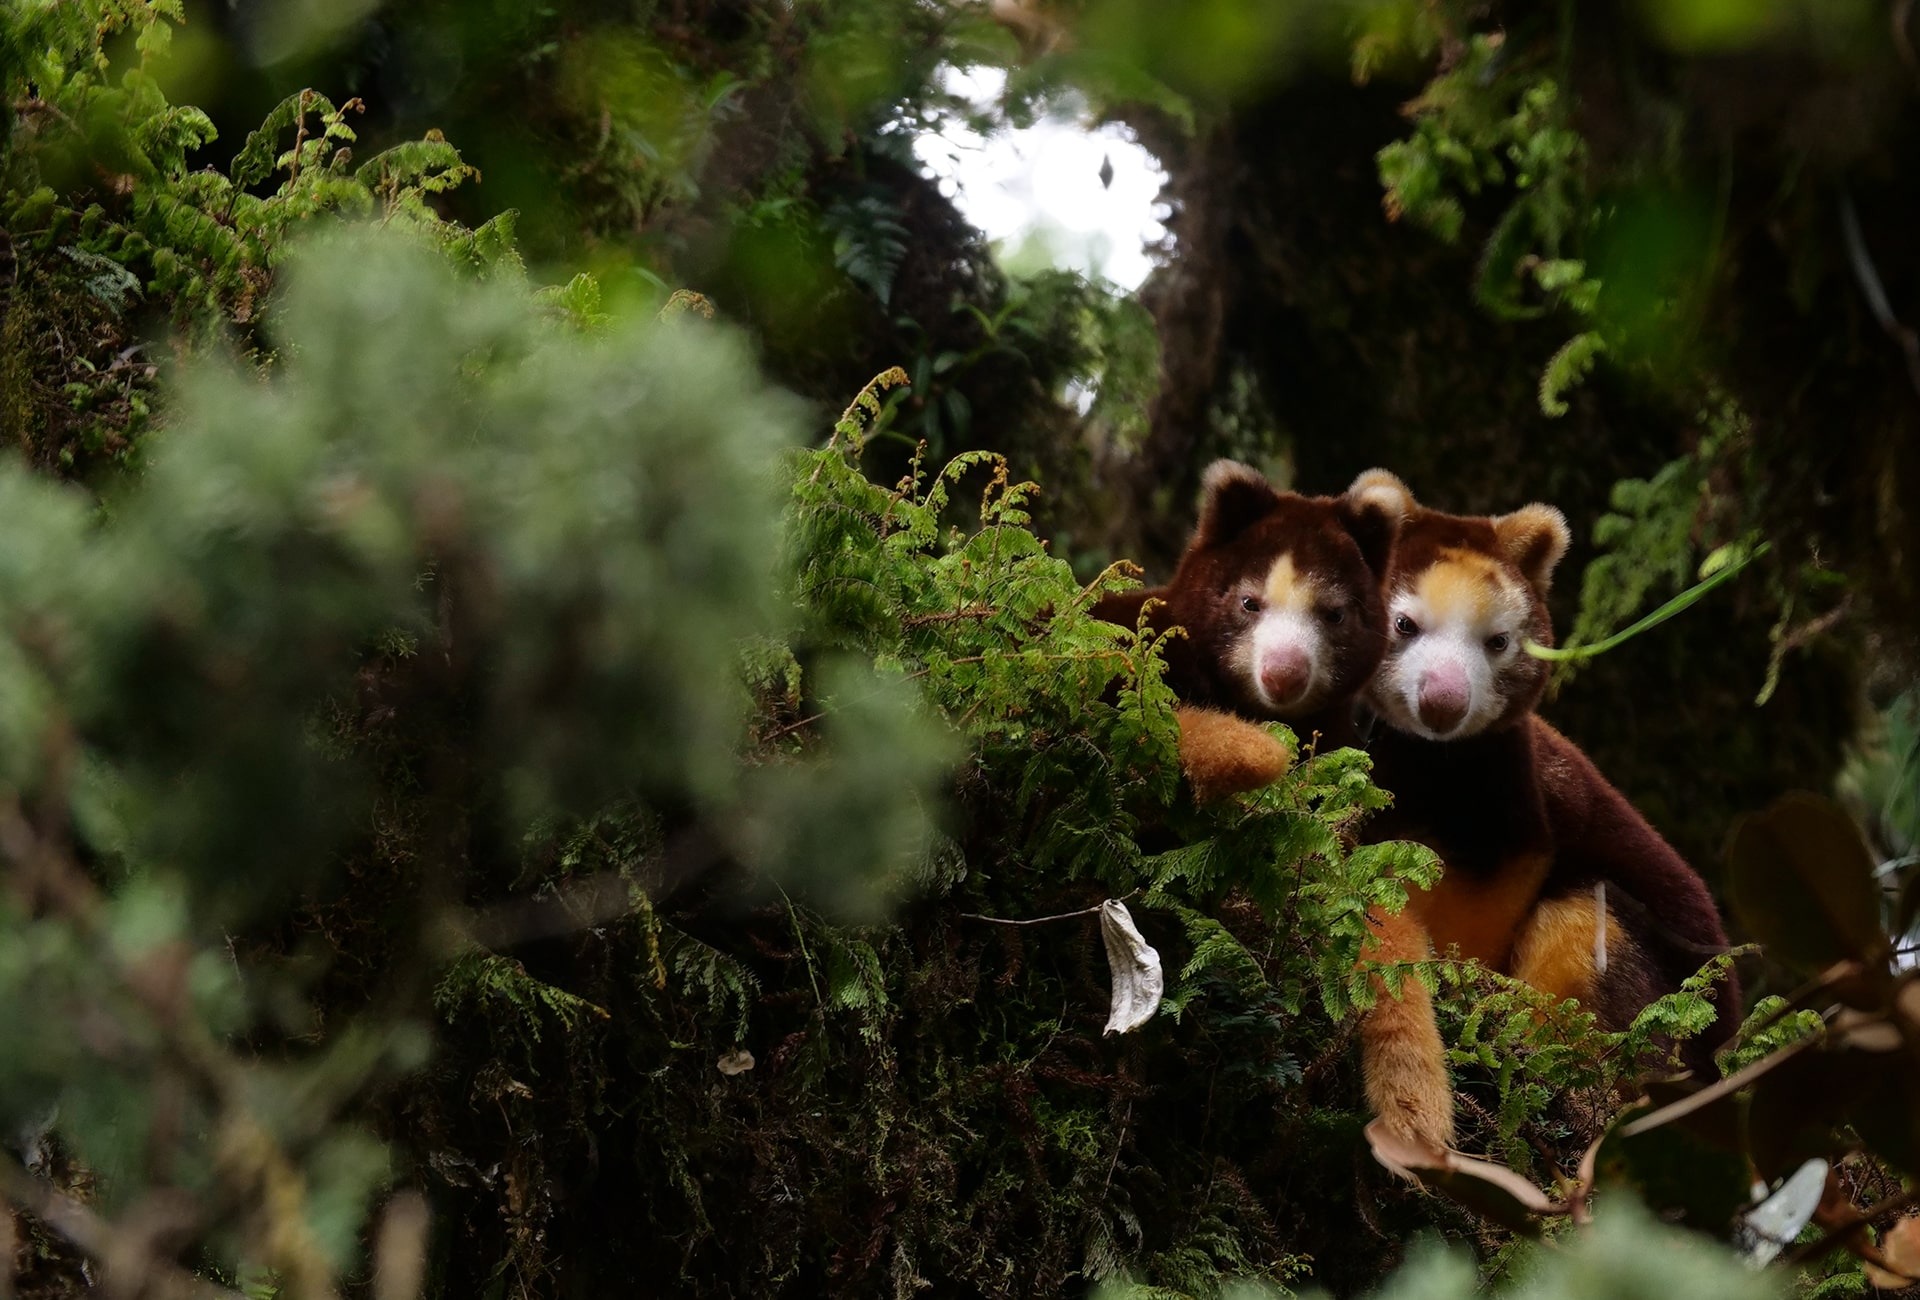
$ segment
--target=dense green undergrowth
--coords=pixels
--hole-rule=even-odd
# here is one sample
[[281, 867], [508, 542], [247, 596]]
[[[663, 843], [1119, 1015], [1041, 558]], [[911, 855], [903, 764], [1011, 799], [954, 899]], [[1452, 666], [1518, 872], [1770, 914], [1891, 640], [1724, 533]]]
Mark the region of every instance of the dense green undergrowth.
[[[863, 393], [822, 449], [778, 451], [793, 411], [755, 383], [737, 344], [693, 315], [583, 334], [519, 287], [468, 284], [393, 237], [328, 241], [287, 288], [271, 377], [201, 368], [147, 474], [96, 524], [76, 496], [16, 471], [8, 480], [9, 778], [25, 804], [74, 818], [73, 851], [37, 819], [23, 829], [48, 863], [51, 916], [15, 910], [8, 1000], [63, 1015], [77, 996], [128, 1038], [109, 1070], [27, 1048], [52, 1032], [40, 1014], [13, 1019], [7, 1103], [16, 1119], [52, 1112], [59, 1147], [97, 1175], [105, 1208], [130, 1211], [162, 1185], [202, 1199], [213, 1259], [298, 1295], [354, 1269], [361, 1209], [383, 1185], [421, 1188], [437, 1216], [431, 1254], [439, 1291], [556, 1294], [673, 1268], [691, 1294], [947, 1288], [1037, 1295], [1118, 1278], [1198, 1296], [1235, 1277], [1357, 1286], [1377, 1276], [1380, 1252], [1418, 1224], [1472, 1222], [1363, 1163], [1351, 1015], [1372, 997], [1358, 957], [1368, 907], [1398, 908], [1434, 865], [1413, 845], [1351, 846], [1356, 825], [1383, 800], [1359, 751], [1308, 754], [1281, 783], [1221, 808], [1195, 808], [1177, 783], [1171, 705], [1152, 633], [1095, 622], [1085, 610], [1116, 575], [1084, 587], [1034, 533], [1004, 461], [976, 455], [881, 486], [861, 474], [858, 454], [879, 397]], [[1490, 988], [1441, 961], [1417, 972], [1454, 995], [1459, 1063], [1488, 1102], [1473, 1137], [1546, 1179], [1592, 1135], [1606, 1107], [1568, 1108], [1570, 1091], [1603, 1098], [1664, 1032], [1697, 1027], [1698, 993], [1681, 994], [1617, 1037], [1510, 984]], [[1170, 972], [1162, 1014], [1132, 1036], [1106, 1038], [1107, 969], [1090, 918], [1006, 926], [1125, 898]], [[186, 1052], [173, 1119], [128, 1127], [150, 1072]], [[200, 1163], [206, 1132], [259, 1131], [255, 1161]], [[142, 983], [162, 959], [197, 973], [164, 998]], [[305, 1194], [218, 1211], [288, 1173]]]

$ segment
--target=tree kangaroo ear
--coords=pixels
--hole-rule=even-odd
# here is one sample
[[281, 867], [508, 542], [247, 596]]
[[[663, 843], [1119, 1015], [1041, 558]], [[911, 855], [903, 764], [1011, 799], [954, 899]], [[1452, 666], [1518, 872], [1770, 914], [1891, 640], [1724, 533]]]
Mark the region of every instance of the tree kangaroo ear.
[[1357, 544], [1368, 569], [1378, 578], [1385, 577], [1402, 516], [1391, 511], [1374, 498], [1357, 499], [1349, 496], [1338, 499], [1335, 509], [1340, 522]]
[[1533, 503], [1493, 520], [1497, 542], [1505, 558], [1516, 567], [1542, 597], [1549, 591], [1553, 571], [1568, 549], [1571, 539], [1570, 529], [1561, 511], [1549, 505]]
[[1355, 479], [1340, 502], [1341, 516], [1348, 530], [1354, 537], [1369, 568], [1377, 575], [1384, 576], [1399, 528], [1418, 506], [1402, 479], [1384, 469], [1376, 468], [1364, 472]]
[[1280, 494], [1257, 470], [1236, 461], [1221, 459], [1212, 463], [1203, 474], [1201, 507], [1196, 537], [1200, 543], [1215, 545], [1232, 541], [1268, 514], [1279, 502]]
[[1403, 522], [1416, 509], [1417, 504], [1409, 489], [1400, 478], [1385, 469], [1375, 468], [1361, 473], [1349, 487], [1346, 494], [1347, 499], [1356, 504], [1372, 504], [1389, 514], [1396, 522]]

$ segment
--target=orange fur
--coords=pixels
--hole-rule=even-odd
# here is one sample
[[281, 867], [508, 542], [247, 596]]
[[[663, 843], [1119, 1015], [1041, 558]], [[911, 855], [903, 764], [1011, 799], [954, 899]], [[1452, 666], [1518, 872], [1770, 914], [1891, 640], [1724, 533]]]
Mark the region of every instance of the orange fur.
[[1421, 595], [1437, 613], [1460, 608], [1482, 617], [1494, 604], [1503, 587], [1497, 565], [1487, 557], [1457, 548], [1442, 550], [1442, 560], [1421, 574], [1416, 586]]
[[[1596, 966], [1599, 903], [1593, 897], [1580, 895], [1542, 902], [1534, 911], [1514, 947], [1512, 974], [1517, 978], [1557, 998], [1591, 999], [1602, 972]], [[1623, 929], [1609, 908], [1604, 915], [1607, 964], [1634, 960], [1635, 954]]]
[[1292, 754], [1284, 744], [1262, 727], [1228, 713], [1181, 704], [1177, 709], [1180, 762], [1198, 800], [1205, 802], [1252, 790], [1279, 780], [1291, 767]]
[[[1373, 982], [1378, 1001], [1361, 1022], [1362, 1058], [1367, 1097], [1374, 1114], [1406, 1135], [1441, 1148], [1453, 1142], [1453, 1095], [1429, 992], [1416, 978], [1406, 977], [1395, 991], [1378, 975]], [[1388, 915], [1376, 909], [1367, 916], [1375, 935], [1363, 952], [1363, 960], [1386, 962], [1419, 961], [1431, 956], [1427, 933], [1411, 914]]]
[[1533, 598], [1527, 588], [1507, 575], [1494, 559], [1462, 548], [1442, 549], [1440, 560], [1420, 575], [1414, 589], [1431, 613], [1437, 616], [1462, 615], [1474, 622], [1506, 621], [1517, 625], [1524, 622]]
[[1269, 607], [1281, 609], [1311, 610], [1318, 595], [1318, 584], [1311, 573], [1302, 574], [1298, 572], [1291, 554], [1284, 554], [1277, 559], [1264, 580], [1264, 600]]
[[[1477, 880], [1462, 873], [1444, 873], [1431, 889], [1413, 894], [1401, 916], [1370, 913], [1369, 921], [1378, 936], [1362, 955], [1367, 961], [1412, 961], [1427, 958], [1435, 947], [1504, 971], [1527, 937], [1536, 937], [1552, 953], [1551, 937], [1532, 928], [1542, 911], [1537, 895], [1551, 864], [1539, 856], [1521, 855], [1490, 879]], [[1452, 1144], [1453, 1102], [1444, 1049], [1426, 987], [1409, 977], [1393, 997], [1376, 978], [1380, 999], [1361, 1024], [1362, 1058], [1368, 1098], [1374, 1113], [1409, 1135], [1443, 1147]]]
[[1517, 855], [1490, 879], [1478, 879], [1461, 872], [1444, 873], [1430, 889], [1412, 895], [1408, 905], [1441, 951], [1456, 947], [1461, 958], [1476, 959], [1493, 968], [1504, 970], [1523, 926], [1536, 905], [1551, 864], [1543, 855]]

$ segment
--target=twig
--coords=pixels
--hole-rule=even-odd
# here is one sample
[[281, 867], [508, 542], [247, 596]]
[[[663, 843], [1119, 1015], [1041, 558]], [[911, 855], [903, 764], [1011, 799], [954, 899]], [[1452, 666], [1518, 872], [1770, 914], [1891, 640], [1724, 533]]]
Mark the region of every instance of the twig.
[[[997, 924], [1012, 926], [1024, 926], [1041, 924], [1092, 915], [1101, 911], [1105, 902], [1080, 910], [1049, 916], [1025, 919], [1011, 919], [994, 917], [975, 913], [959, 913], [959, 917]], [[1136, 889], [1116, 899], [1106, 901], [1123, 902], [1135, 896], [1140, 891]]]
[[777, 880], [774, 885], [780, 893], [785, 904], [816, 1000], [816, 1005], [821, 1008], [825, 1006], [815, 971], [814, 963], [807, 945], [797, 912], [790, 897]]
[[983, 914], [963, 913], [957, 914], [965, 919], [972, 919], [990, 923], [1012, 926], [1021, 926], [1034, 925], [1092, 915], [1102, 910], [1100, 904], [1071, 912], [1043, 917], [1026, 919], [1012, 919], [992, 917]]
[[1817, 637], [1829, 631], [1850, 613], [1852, 598], [1850, 593], [1830, 610], [1803, 623], [1787, 632], [1781, 639], [1776, 652], [1782, 655], [1804, 647]]
[[1130, 1125], [1133, 1103], [1129, 1098], [1127, 1105], [1127, 1111], [1117, 1136], [1112, 1160], [1107, 1172], [1100, 1199], [1103, 1204], [1111, 1187]]
[[914, 628], [969, 619], [981, 619], [991, 617], [1001, 612], [999, 608], [990, 606], [976, 606], [969, 608], [904, 617], [901, 621], [904, 627]]
[[826, 715], [825, 710], [782, 726], [768, 733], [761, 737], [761, 744], [776, 740], [821, 720]]

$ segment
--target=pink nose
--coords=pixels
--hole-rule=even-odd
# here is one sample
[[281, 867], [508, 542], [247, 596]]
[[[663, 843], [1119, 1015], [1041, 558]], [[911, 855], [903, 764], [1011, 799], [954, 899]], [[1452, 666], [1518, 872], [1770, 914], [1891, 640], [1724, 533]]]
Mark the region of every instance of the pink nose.
[[1260, 668], [1260, 684], [1270, 703], [1278, 707], [1284, 707], [1297, 703], [1305, 695], [1311, 680], [1311, 663], [1305, 651], [1292, 647], [1268, 652], [1262, 658]]
[[1464, 669], [1456, 664], [1439, 666], [1427, 672], [1420, 679], [1417, 710], [1421, 722], [1432, 731], [1445, 733], [1457, 726], [1467, 713], [1469, 702], [1469, 687]]

